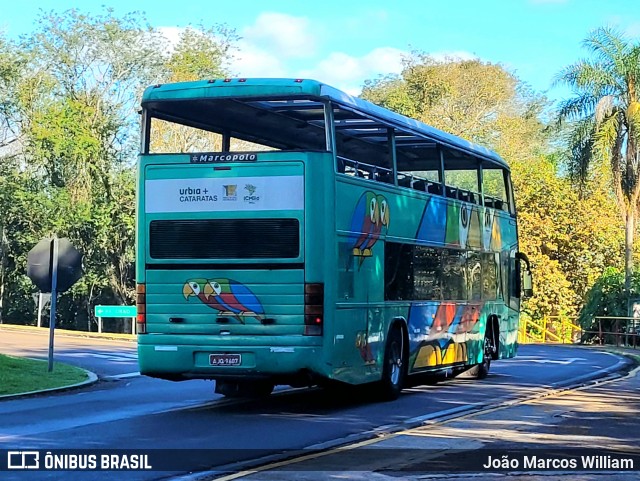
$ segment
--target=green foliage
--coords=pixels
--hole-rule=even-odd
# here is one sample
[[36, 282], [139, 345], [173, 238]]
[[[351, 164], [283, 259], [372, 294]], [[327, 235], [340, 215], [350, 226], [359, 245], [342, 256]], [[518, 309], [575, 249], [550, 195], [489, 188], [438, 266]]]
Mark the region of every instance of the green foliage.
[[198, 28], [189, 27], [182, 31], [178, 42], [167, 61], [166, 66], [169, 80], [173, 82], [223, 77], [226, 73], [224, 62], [229, 56], [232, 50], [233, 42], [238, 39], [233, 31], [224, 26], [218, 26], [211, 28], [200, 27]]
[[[597, 316], [611, 316], [626, 317], [628, 308], [627, 295], [624, 291], [624, 274], [620, 269], [612, 268], [607, 268], [587, 293], [585, 305], [580, 314], [578, 321], [583, 328], [588, 328], [592, 325], [593, 319]], [[636, 273], [633, 284], [636, 288], [640, 287], [640, 277]]]
[[134, 168], [139, 132], [137, 111], [142, 90], [148, 85], [171, 80], [222, 75], [236, 37], [232, 30], [218, 26], [185, 29], [175, 47], [168, 48], [166, 37], [146, 25], [145, 17], [136, 12], [119, 18], [108, 8], [99, 15], [87, 15], [76, 10], [42, 13], [33, 32], [15, 42], [0, 36], [0, 208], [3, 214], [0, 218], [0, 321], [22, 324], [35, 322], [35, 305], [31, 295], [36, 289], [25, 275], [27, 252], [42, 238], [54, 235], [68, 238], [83, 254], [84, 276], [70, 291], [60, 296], [58, 306], [58, 322], [62, 327], [90, 330], [94, 328], [93, 309], [94, 304], [130, 304], [134, 302], [135, 178]]
[[362, 94], [363, 98], [403, 114], [420, 120], [442, 130], [494, 149], [509, 160], [520, 160], [545, 151], [546, 145], [545, 133], [539, 118], [546, 103], [545, 99], [533, 93], [516, 77], [501, 66], [476, 60], [462, 60], [448, 59], [442, 62], [418, 51], [404, 61], [404, 68], [400, 76], [388, 76], [366, 82]]
[[[407, 115], [413, 116], [433, 126], [494, 149], [510, 163], [519, 213], [520, 249], [529, 255], [533, 268], [536, 295], [524, 303], [523, 309], [533, 320], [554, 316], [575, 316], [587, 291], [606, 267], [620, 265], [624, 233], [615, 200], [606, 187], [606, 177], [595, 175], [579, 192], [569, 180], [558, 175], [559, 157], [553, 150], [549, 129], [544, 121], [545, 99], [530, 91], [517, 77], [500, 66], [476, 60], [467, 61], [457, 60], [437, 61], [423, 54], [415, 54], [405, 62], [405, 68], [399, 77], [385, 77], [366, 83], [363, 94], [369, 100]], [[493, 189], [491, 176], [486, 176], [484, 189]]]
[[623, 321], [618, 323], [615, 319], [606, 319], [596, 320], [596, 317], [628, 317], [629, 300], [637, 300], [640, 296], [640, 272], [635, 271], [631, 278], [631, 292], [627, 293], [625, 286], [626, 281], [625, 274], [622, 270], [615, 268], [607, 268], [586, 295], [586, 301], [578, 319], [579, 324], [586, 330], [609, 332], [619, 332], [626, 325]]
[[589, 288], [607, 266], [621, 266], [624, 236], [621, 219], [617, 216], [615, 200], [599, 185], [590, 184], [590, 190], [585, 190], [581, 195], [569, 180], [558, 176], [552, 158], [538, 157], [527, 163], [513, 163], [512, 172], [519, 210], [520, 249], [528, 254], [532, 263], [535, 277], [535, 296], [524, 305], [536, 320], [546, 316], [568, 315], [572, 316], [577, 313]]
[[612, 187], [626, 225], [625, 254], [625, 268], [626, 288], [630, 289], [633, 266], [633, 242], [635, 237], [637, 212], [640, 205], [640, 132], [637, 113], [639, 102], [637, 86], [640, 78], [640, 44], [632, 42], [619, 32], [607, 27], [603, 27], [590, 32], [583, 45], [591, 52], [591, 58], [582, 60], [565, 68], [557, 75], [556, 83], [564, 83], [573, 89], [574, 97], [562, 102], [558, 114], [559, 123], [566, 126], [566, 161], [573, 176], [584, 182], [593, 172], [593, 165], [609, 165]]

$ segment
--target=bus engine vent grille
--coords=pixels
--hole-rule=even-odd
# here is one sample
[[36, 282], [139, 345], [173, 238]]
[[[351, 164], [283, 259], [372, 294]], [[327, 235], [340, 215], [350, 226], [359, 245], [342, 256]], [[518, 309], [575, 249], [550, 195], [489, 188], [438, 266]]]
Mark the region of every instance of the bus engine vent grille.
[[267, 219], [257, 219], [214, 219], [192, 220], [155, 220], [150, 223], [150, 256], [156, 259], [260, 259], [295, 258], [299, 256], [300, 245], [299, 220], [287, 218]]

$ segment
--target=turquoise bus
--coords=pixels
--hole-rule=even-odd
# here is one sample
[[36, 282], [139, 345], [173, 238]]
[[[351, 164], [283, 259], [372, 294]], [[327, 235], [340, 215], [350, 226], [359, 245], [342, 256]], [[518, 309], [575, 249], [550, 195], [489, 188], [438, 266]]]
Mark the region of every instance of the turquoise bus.
[[454, 375], [466, 371], [479, 378], [486, 376], [492, 360], [516, 356], [520, 296], [531, 288], [527, 257], [518, 252], [516, 211], [508, 166], [496, 153], [312, 80], [239, 78], [156, 85], [146, 89], [142, 99], [142, 142], [137, 181], [137, 328], [140, 371], [144, 375], [173, 380], [215, 379], [217, 392], [227, 395], [269, 394], [274, 385], [374, 384], [382, 398], [395, 399], [411, 379], [423, 374]]

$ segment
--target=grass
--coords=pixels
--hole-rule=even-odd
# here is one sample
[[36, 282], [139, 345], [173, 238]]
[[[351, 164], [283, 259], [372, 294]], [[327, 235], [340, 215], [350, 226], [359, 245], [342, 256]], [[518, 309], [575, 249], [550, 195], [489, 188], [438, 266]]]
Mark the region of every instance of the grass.
[[69, 386], [87, 380], [87, 374], [81, 369], [62, 363], [54, 363], [53, 372], [48, 372], [48, 362], [36, 360], [0, 355], [0, 395], [18, 394], [59, 387]]

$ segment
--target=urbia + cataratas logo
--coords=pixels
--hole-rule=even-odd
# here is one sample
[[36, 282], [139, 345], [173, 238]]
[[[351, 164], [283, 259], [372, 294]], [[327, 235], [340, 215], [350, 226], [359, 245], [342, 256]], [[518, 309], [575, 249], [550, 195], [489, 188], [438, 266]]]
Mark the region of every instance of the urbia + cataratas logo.
[[179, 188], [179, 201], [183, 203], [186, 202], [215, 202], [219, 199], [217, 195], [212, 195], [208, 188], [204, 188], [187, 186], [183, 188]]

